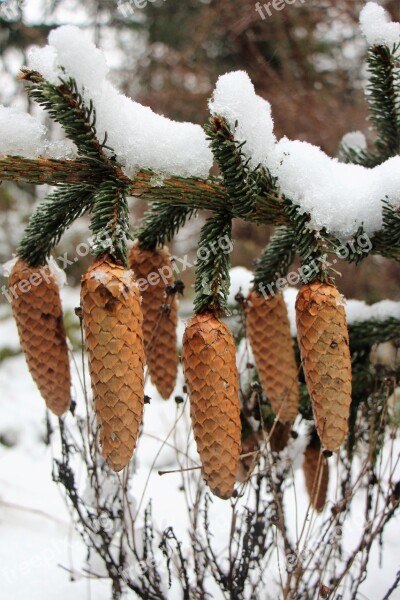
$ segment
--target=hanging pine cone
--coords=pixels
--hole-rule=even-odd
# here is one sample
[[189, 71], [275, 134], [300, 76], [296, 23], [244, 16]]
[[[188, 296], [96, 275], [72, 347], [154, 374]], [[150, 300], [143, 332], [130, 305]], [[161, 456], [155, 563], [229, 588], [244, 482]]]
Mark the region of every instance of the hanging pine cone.
[[329, 466], [327, 461], [320, 451], [320, 445], [311, 441], [307, 447], [304, 454], [303, 471], [305, 479], [306, 487], [310, 500], [311, 504], [318, 512], [322, 512], [326, 503], [329, 481]]
[[247, 334], [253, 351], [256, 367], [259, 375], [260, 381], [274, 412], [282, 423], [294, 421], [297, 415], [299, 401], [298, 378], [298, 372], [285, 302], [281, 294], [270, 297], [265, 297], [256, 291], [252, 291], [248, 296], [245, 309]]
[[351, 362], [345, 312], [339, 291], [332, 285], [317, 281], [303, 287], [298, 294], [296, 302], [296, 310], [298, 337], [305, 377], [312, 404], [318, 434], [323, 445], [328, 451], [337, 451], [348, 433], [348, 421], [351, 398]]
[[151, 380], [163, 398], [168, 399], [171, 395], [175, 386], [179, 359], [177, 347], [177, 338], [178, 302], [174, 294], [166, 295], [166, 288], [174, 283], [171, 258], [167, 247], [151, 250], [141, 249], [137, 240], [129, 253], [129, 266], [135, 272], [136, 280], [143, 278], [148, 281], [147, 288], [141, 292], [142, 301], [144, 346], [147, 365]]
[[236, 364], [236, 351], [234, 341], [231, 333], [226, 325], [209, 312], [206, 312], [195, 316], [188, 322], [183, 339], [183, 366], [191, 403], [191, 418], [198, 451], [200, 455], [206, 482], [214, 494], [225, 499], [232, 496], [237, 472], [241, 445], [241, 433], [240, 410], [238, 395], [238, 374]]
[[48, 266], [36, 267], [30, 267], [23, 259], [18, 259], [11, 272], [9, 282], [13, 313], [17, 324], [21, 345], [31, 374], [47, 406], [55, 415], [60, 416], [68, 410], [71, 402], [71, 396], [70, 392], [71, 382], [67, 343], [63, 320], [59, 289], [52, 271]]
[[84, 330], [86, 339], [95, 411], [100, 428], [100, 440], [103, 456], [114, 471], [120, 471], [127, 465], [133, 453], [142, 418], [144, 399], [144, 385], [143, 370], [144, 356], [142, 334], [142, 316], [138, 291], [132, 273], [105, 257], [100, 257], [89, 269], [82, 279], [81, 302]]

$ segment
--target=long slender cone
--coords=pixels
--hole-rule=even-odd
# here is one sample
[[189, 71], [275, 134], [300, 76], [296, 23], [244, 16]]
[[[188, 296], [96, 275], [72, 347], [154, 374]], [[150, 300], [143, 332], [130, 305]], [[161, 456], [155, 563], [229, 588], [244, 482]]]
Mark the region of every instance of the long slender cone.
[[326, 503], [329, 481], [329, 467], [328, 462], [325, 457], [321, 454], [319, 447], [312, 443], [310, 443], [307, 447], [304, 454], [303, 471], [305, 479], [306, 487], [310, 500], [311, 504], [318, 512], [322, 512]]
[[142, 418], [144, 399], [144, 382], [143, 371], [144, 355], [142, 333], [142, 316], [138, 291], [132, 273], [103, 256], [93, 264], [82, 279], [81, 301], [84, 329], [89, 359], [89, 364], [95, 411], [100, 428], [100, 440], [103, 456], [114, 471], [121, 471], [128, 463], [134, 450]]
[[305, 377], [312, 405], [317, 431], [323, 446], [330, 451], [337, 451], [348, 433], [348, 422], [351, 399], [351, 360], [349, 348], [349, 340], [344, 307], [340, 293], [333, 285], [317, 281], [303, 287], [298, 294], [296, 302], [297, 331]]
[[252, 349], [261, 384], [266, 393], [272, 409], [282, 423], [295, 421], [298, 411], [299, 399], [298, 372], [285, 302], [281, 294], [270, 297], [265, 297], [256, 291], [251, 291], [247, 299], [246, 306], [246, 330]]
[[71, 379], [66, 336], [63, 321], [62, 309], [59, 291], [53, 272], [48, 266], [32, 268], [22, 259], [18, 259], [10, 274], [9, 280], [10, 294], [13, 312], [17, 325], [22, 349], [32, 376], [48, 408], [59, 417], [68, 410], [71, 402]]
[[211, 313], [207, 312], [195, 316], [188, 322], [183, 339], [183, 366], [191, 404], [191, 416], [194, 433], [203, 468], [205, 479], [212, 492], [221, 498], [226, 499], [232, 496], [238, 467], [241, 445], [241, 431], [240, 410], [238, 394], [238, 374], [236, 364], [236, 350], [232, 335], [228, 327]]
[[166, 295], [166, 288], [174, 284], [172, 261], [167, 247], [150, 250], [141, 249], [137, 240], [133, 245], [129, 255], [129, 267], [134, 270], [142, 297], [143, 329], [145, 356], [151, 380], [163, 398], [168, 399], [174, 390], [179, 362], [177, 343], [178, 302], [175, 295]]

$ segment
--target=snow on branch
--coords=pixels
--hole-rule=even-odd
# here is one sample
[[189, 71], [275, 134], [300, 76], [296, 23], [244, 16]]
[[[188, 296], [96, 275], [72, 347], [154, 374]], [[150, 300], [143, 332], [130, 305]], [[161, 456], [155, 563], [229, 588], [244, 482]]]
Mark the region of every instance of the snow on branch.
[[185, 177], [207, 177], [213, 161], [203, 129], [198, 125], [173, 121], [132, 100], [119, 92], [108, 79], [109, 70], [104, 55], [86, 36], [80, 29], [74, 26], [64, 26], [50, 32], [48, 47], [32, 51], [29, 57], [29, 68], [42, 74], [50, 83], [59, 84], [66, 74], [75, 80], [87, 103], [91, 100], [96, 112], [96, 127], [98, 139], [102, 140], [107, 136], [107, 145], [113, 149], [126, 174], [132, 178], [139, 169], [150, 169], [159, 173]]
[[383, 7], [374, 2], [368, 2], [362, 10], [360, 14], [360, 23], [361, 29], [367, 41], [370, 46], [379, 45], [385, 45], [389, 47], [400, 45], [400, 23], [390, 21], [389, 17]]

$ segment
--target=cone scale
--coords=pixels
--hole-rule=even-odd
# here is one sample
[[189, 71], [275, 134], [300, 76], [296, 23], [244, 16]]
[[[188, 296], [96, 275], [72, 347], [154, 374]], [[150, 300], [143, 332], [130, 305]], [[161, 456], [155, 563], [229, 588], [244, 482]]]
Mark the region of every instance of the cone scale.
[[205, 481], [213, 493], [221, 498], [226, 499], [232, 496], [238, 468], [241, 445], [241, 433], [240, 408], [238, 394], [238, 375], [236, 365], [236, 349], [232, 335], [227, 326], [210, 312], [204, 312], [193, 317], [187, 324], [183, 341], [183, 366], [190, 399], [192, 424], [198, 451], [200, 455]]
[[335, 452], [343, 442], [348, 432], [348, 421], [351, 399], [351, 361], [349, 347], [349, 340], [344, 307], [340, 293], [333, 285], [317, 281], [303, 287], [298, 294], [296, 302], [296, 314], [298, 337], [306, 383], [310, 396], [318, 435], [325, 449]]
[[135, 277], [139, 284], [143, 281], [143, 289], [140, 285], [142, 301], [144, 346], [147, 366], [151, 380], [163, 398], [168, 399], [174, 390], [179, 362], [177, 343], [178, 302], [175, 295], [166, 296], [166, 287], [173, 285], [174, 280], [172, 264], [169, 252], [166, 247], [153, 250], [142, 249], [136, 240], [129, 254], [129, 266], [135, 273]]
[[60, 416], [68, 410], [71, 402], [71, 381], [67, 342], [63, 321], [62, 310], [59, 289], [52, 271], [48, 266], [36, 267], [30, 267], [23, 259], [18, 259], [10, 274], [9, 283], [13, 314], [16, 321], [21, 345], [31, 374], [47, 406], [55, 415]]
[[88, 354], [95, 413], [100, 427], [100, 441], [103, 457], [114, 471], [120, 471], [127, 465], [134, 451], [143, 413], [144, 395], [143, 363], [144, 359], [142, 332], [142, 316], [139, 297], [132, 272], [104, 257], [97, 260], [89, 269], [82, 279], [81, 302], [83, 323]]
[[299, 403], [298, 372], [285, 302], [281, 294], [270, 297], [265, 297], [256, 291], [251, 291], [247, 299], [245, 312], [246, 316], [246, 328], [260, 380], [262, 386], [274, 412], [278, 417], [281, 423], [292, 422], [297, 417]]

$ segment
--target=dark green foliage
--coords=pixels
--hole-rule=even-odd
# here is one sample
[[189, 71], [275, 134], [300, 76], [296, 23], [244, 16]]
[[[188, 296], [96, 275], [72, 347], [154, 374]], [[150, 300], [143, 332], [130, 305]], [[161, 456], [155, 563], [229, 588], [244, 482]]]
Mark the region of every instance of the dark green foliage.
[[75, 220], [93, 207], [95, 190], [92, 186], [80, 185], [75, 186], [59, 185], [38, 208], [32, 216], [26, 229], [25, 234], [17, 249], [17, 255], [22, 258], [32, 267], [36, 267], [45, 263], [55, 245], [58, 243], [63, 233]]
[[400, 342], [400, 321], [394, 318], [387, 318], [389, 319], [381, 320], [371, 319], [366, 322], [355, 323], [349, 324], [350, 347], [352, 353], [365, 349], [370, 350], [373, 344], [383, 343], [389, 341], [393, 341]]
[[227, 311], [227, 298], [229, 293], [230, 279], [229, 275], [230, 263], [230, 249], [232, 244], [231, 219], [229, 213], [219, 213], [207, 220], [201, 231], [201, 236], [199, 244], [196, 272], [196, 280], [195, 289], [196, 295], [194, 303], [196, 314], [210, 309], [217, 315]]
[[[302, 266], [307, 268], [310, 274], [313, 273], [311, 280], [318, 278], [323, 281], [328, 279], [330, 275], [330, 264], [328, 260], [328, 247], [326, 239], [326, 232], [322, 231], [317, 233], [309, 227], [309, 223], [310, 217], [305, 213], [300, 213], [297, 206], [288, 202], [286, 206], [286, 213], [289, 219], [295, 238], [295, 243], [297, 251], [301, 258]], [[307, 275], [307, 282], [309, 279], [309, 275]]]
[[258, 290], [260, 285], [264, 286], [278, 279], [283, 277], [287, 274], [288, 270], [294, 259], [296, 253], [295, 236], [292, 229], [285, 226], [277, 228], [269, 243], [264, 250], [260, 258], [257, 262], [257, 266], [254, 275], [254, 288]]
[[52, 119], [63, 127], [68, 138], [72, 140], [77, 146], [79, 155], [96, 162], [98, 168], [109, 167], [108, 161], [102, 149], [107, 148], [105, 139], [101, 145], [96, 136], [96, 115], [91, 100], [87, 107], [74, 79], [60, 80], [60, 85], [56, 86], [48, 82], [39, 74], [35, 72], [25, 72], [24, 78], [32, 84], [27, 91], [29, 96], [47, 111]]
[[138, 237], [141, 248], [152, 250], [158, 246], [162, 246], [173, 238], [189, 219], [193, 218], [197, 212], [195, 208], [188, 206], [175, 205], [167, 202], [153, 202], [144, 217], [139, 228], [136, 231], [134, 237]]
[[400, 80], [398, 51], [400, 46], [390, 49], [385, 46], [374, 46], [369, 49], [368, 56], [369, 82], [367, 89], [369, 93], [368, 102], [371, 114], [371, 119], [379, 135], [376, 141], [376, 147], [382, 162], [388, 158], [400, 152]]
[[210, 120], [210, 124], [206, 129], [207, 136], [210, 141], [211, 149], [219, 167], [236, 216], [244, 218], [252, 213], [255, 202], [257, 189], [255, 185], [255, 179], [251, 177], [242, 150], [244, 143], [238, 143], [235, 139], [229, 127], [223, 118], [213, 116]]
[[95, 236], [95, 242], [93, 246], [93, 252], [96, 257], [106, 254], [114, 259], [115, 261], [127, 266], [127, 241], [132, 238], [129, 232], [129, 220], [127, 200], [127, 191], [121, 183], [117, 181], [109, 180], [102, 183], [96, 194], [92, 212], [92, 219], [90, 228]]
[[373, 246], [372, 253], [375, 247], [379, 248], [379, 254], [393, 260], [400, 261], [400, 213], [399, 209], [394, 209], [388, 200], [383, 201], [383, 229], [375, 235], [372, 241]]
[[370, 152], [364, 149], [360, 149], [350, 148], [342, 144], [339, 149], [339, 153], [341, 161], [345, 163], [358, 164], [367, 167], [372, 168], [381, 163], [382, 161], [379, 154]]

